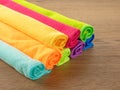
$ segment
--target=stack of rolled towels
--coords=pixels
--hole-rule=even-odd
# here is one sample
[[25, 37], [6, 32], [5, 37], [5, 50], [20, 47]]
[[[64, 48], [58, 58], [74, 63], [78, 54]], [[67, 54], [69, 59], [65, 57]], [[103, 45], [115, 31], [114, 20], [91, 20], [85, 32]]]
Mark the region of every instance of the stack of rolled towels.
[[93, 42], [94, 36], [94, 30], [93, 26], [89, 25], [89, 24], [72, 19], [62, 15], [56, 12], [42, 8], [25, 0], [0, 0], [0, 59], [12, 67], [17, 71], [28, 78], [32, 80], [36, 80], [49, 73], [50, 73], [55, 66], [60, 66], [68, 62], [72, 58], [74, 58], [81, 55], [83, 51], [84, 51], [94, 46]]

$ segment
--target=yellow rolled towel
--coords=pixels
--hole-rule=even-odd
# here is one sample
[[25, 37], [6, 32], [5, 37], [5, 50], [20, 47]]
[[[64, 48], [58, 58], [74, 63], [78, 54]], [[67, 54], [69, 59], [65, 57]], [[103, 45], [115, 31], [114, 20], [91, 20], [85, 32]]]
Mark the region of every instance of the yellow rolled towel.
[[69, 37], [64, 34], [56, 30], [51, 27], [48, 26], [32, 18], [22, 14], [6, 7], [2, 5], [0, 5], [0, 21], [7, 24], [8, 25], [15, 28], [20, 31], [33, 38], [34, 39], [35, 39], [43, 43], [44, 44], [49, 45], [60, 50], [62, 50], [64, 46], [65, 46], [68, 39], [68, 38]]
[[28, 55], [32, 58], [38, 60], [40, 60], [46, 67], [46, 69], [52, 69], [54, 65], [56, 65], [59, 61], [61, 57], [60, 51], [59, 53], [58, 51], [47, 47], [39, 42], [35, 40], [23, 33], [13, 28], [8, 25], [4, 24], [5, 23], [0, 22], [0, 40], [2, 40], [13, 46], [18, 49], [24, 53]]

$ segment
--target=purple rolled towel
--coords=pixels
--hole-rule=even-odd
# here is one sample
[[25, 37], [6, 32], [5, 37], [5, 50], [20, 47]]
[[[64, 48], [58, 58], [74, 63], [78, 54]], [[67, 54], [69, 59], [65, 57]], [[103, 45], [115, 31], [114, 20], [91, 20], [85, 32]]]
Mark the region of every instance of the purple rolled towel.
[[83, 42], [79, 40], [79, 42], [75, 47], [71, 49], [71, 53], [70, 57], [73, 58], [74, 58], [81, 55], [84, 47], [85, 46], [84, 42]]

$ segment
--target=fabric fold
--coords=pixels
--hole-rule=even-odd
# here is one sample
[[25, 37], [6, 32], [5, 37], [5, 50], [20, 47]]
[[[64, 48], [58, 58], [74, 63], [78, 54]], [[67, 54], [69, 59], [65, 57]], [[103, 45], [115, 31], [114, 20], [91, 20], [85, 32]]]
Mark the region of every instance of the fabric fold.
[[3, 59], [1, 60], [8, 64], [15, 69], [20, 73], [27, 77], [28, 78], [32, 80], [34, 80], [38, 79], [44, 75], [51, 72], [49, 71], [51, 70], [46, 70], [43, 64], [40, 62], [36, 60], [34, 60], [23, 53], [15, 48], [4, 42], [0, 40], [0, 59]]
[[69, 25], [78, 29], [81, 31], [80, 36], [79, 36], [82, 41], [84, 42], [93, 35], [94, 31], [94, 30], [93, 26], [90, 25], [86, 23], [72, 19], [71, 19], [56, 12], [49, 10], [45, 9], [41, 7], [31, 3], [25, 0], [13, 0], [13, 1], [18, 3], [24, 6], [37, 12], [44, 15], [49, 17], [55, 20], [63, 23], [67, 25]]
[[57, 65], [58, 66], [60, 66], [66, 63], [70, 60], [69, 55], [70, 57], [70, 53], [71, 53], [69, 48], [65, 48], [64, 50], [63, 48], [62, 55], [62, 56], [60, 60]]
[[18, 49], [32, 58], [36, 60], [39, 60], [40, 61], [45, 65], [46, 69], [52, 69], [59, 61], [61, 57], [61, 56], [60, 52], [54, 49], [48, 47], [42, 44], [42, 43], [35, 40], [23, 33], [13, 28], [8, 25], [4, 24], [5, 23], [0, 22], [0, 40], [4, 40], [2, 41], [6, 42], [11, 45]]
[[94, 45], [93, 41], [95, 36], [96, 35], [92, 35], [92, 37], [90, 37], [90, 38], [86, 40], [84, 49], [82, 50], [86, 50], [93, 47]]
[[59, 50], [62, 50], [64, 46], [65, 46], [68, 39], [68, 36], [48, 26], [32, 18], [22, 14], [11, 9], [2, 5], [0, 5], [0, 12], [3, 12], [0, 15], [0, 21], [9, 25], [14, 28], [15, 28], [20, 31], [26, 34], [34, 39], [35, 39], [43, 43], [43, 44], [51, 46]]
[[0, 0], [0, 4], [5, 4], [9, 2], [11, 0]]
[[4, 3], [3, 4], [1, 0], [1, 2], [3, 5], [8, 7], [23, 14], [27, 15], [43, 23], [48, 25], [61, 32], [67, 35], [68, 36], [68, 40], [66, 46], [66, 47], [71, 48], [78, 44], [78, 40], [80, 33], [81, 32], [77, 29], [72, 27], [59, 22], [50, 18], [48, 18], [48, 17], [33, 11], [21, 5], [16, 3], [11, 0], [8, 1], [8, 0], [7, 1], [9, 2]]
[[79, 40], [78, 46], [77, 44], [76, 47], [75, 47], [71, 49], [71, 53], [70, 57], [73, 58], [74, 58], [81, 55], [83, 51], [84, 45], [85, 45], [84, 42], [83, 42]]

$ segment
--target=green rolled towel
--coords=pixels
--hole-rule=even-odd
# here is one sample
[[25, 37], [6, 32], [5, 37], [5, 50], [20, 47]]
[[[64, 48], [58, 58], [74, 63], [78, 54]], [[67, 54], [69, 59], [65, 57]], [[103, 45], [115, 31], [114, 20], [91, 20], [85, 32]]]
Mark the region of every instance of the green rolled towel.
[[27, 0], [12, 0], [30, 9], [32, 9], [32, 10], [44, 15], [49, 17], [50, 18], [54, 19], [55, 20], [63, 23], [74, 27], [80, 30], [81, 31], [80, 38], [83, 42], [84, 42], [93, 35], [94, 31], [94, 30], [93, 26], [90, 25], [86, 23], [82, 22], [72, 19], [71, 19], [56, 12], [49, 10], [43, 8], [31, 3], [26, 1]]
[[12, 67], [17, 70], [17, 71], [25, 76], [30, 79], [33, 80], [39, 79], [39, 78], [48, 73], [50, 73], [51, 70], [46, 70], [44, 66], [40, 61], [34, 60], [23, 53], [17, 49], [4, 42], [0, 40], [0, 59], [11, 66]]
[[57, 66], [58, 66], [62, 65], [70, 60], [69, 55], [70, 57], [70, 53], [71, 53], [69, 48], [65, 48], [62, 52], [62, 57], [58, 63]]

